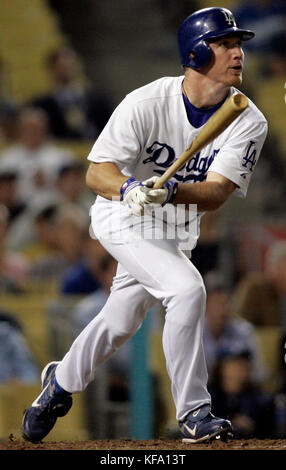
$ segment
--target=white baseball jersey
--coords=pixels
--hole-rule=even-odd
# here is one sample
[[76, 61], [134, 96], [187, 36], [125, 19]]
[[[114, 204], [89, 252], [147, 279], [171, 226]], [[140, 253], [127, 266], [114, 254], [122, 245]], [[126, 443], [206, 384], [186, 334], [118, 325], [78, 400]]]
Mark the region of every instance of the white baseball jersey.
[[[155, 175], [161, 175], [190, 145], [201, 129], [193, 127], [188, 120], [182, 96], [182, 82], [185, 76], [161, 78], [128, 94], [115, 110], [106, 126], [94, 145], [88, 157], [91, 162], [115, 162], [125, 176], [134, 176], [140, 181]], [[172, 179], [179, 182], [191, 183], [205, 180], [208, 171], [217, 172], [234, 182], [239, 187], [236, 191], [239, 196], [246, 196], [248, 185], [261, 150], [267, 133], [267, 122], [264, 116], [249, 99], [249, 106], [225, 131], [180, 169]], [[233, 86], [229, 94], [238, 92]], [[98, 197], [98, 203], [103, 198]]]
[[[106, 126], [94, 145], [88, 157], [91, 162], [114, 162], [126, 176], [133, 176], [137, 179], [142, 181], [154, 175], [160, 176], [190, 145], [202, 128], [195, 128], [188, 119], [182, 94], [182, 82], [185, 76], [161, 78], [128, 94], [115, 110]], [[225, 131], [183, 166], [172, 179], [177, 182], [192, 183], [205, 180], [208, 171], [219, 173], [235, 183], [238, 187], [235, 191], [238, 196], [245, 197], [252, 174], [262, 148], [267, 132], [267, 122], [264, 116], [249, 99], [249, 106]], [[112, 218], [114, 233], [119, 233], [125, 215], [125, 226], [128, 217], [122, 206], [119, 214], [110, 211], [112, 203], [99, 196], [96, 201], [96, 205], [101, 203], [101, 210], [106, 209], [105, 223], [107, 226]], [[182, 248], [189, 257], [199, 238], [199, 225], [202, 214], [188, 212], [189, 231], [188, 249], [186, 242]], [[231, 95], [238, 91], [234, 86], [230, 91]], [[109, 227], [105, 227], [106, 231], [110, 232]]]

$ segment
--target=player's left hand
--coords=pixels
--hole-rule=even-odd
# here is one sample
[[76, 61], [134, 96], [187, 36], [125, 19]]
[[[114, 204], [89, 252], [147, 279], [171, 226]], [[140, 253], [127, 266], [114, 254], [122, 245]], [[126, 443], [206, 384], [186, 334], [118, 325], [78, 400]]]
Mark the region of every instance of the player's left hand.
[[122, 185], [120, 192], [121, 192], [121, 199], [132, 215], [141, 216], [144, 214], [144, 208], [147, 206], [154, 208], [164, 205], [173, 201], [177, 192], [178, 185], [179, 184], [170, 180], [160, 189], [153, 189], [154, 184], [158, 180], [159, 176], [154, 176], [142, 182], [135, 180], [134, 176], [130, 178]]
[[162, 188], [158, 189], [152, 189], [155, 183], [159, 178], [158, 176], [154, 176], [142, 182], [143, 186], [141, 187], [141, 191], [145, 192], [147, 196], [147, 204], [150, 204], [155, 207], [160, 205], [163, 206], [168, 203], [170, 203], [174, 201], [177, 191], [178, 187], [178, 183], [174, 182], [170, 180], [166, 182]]

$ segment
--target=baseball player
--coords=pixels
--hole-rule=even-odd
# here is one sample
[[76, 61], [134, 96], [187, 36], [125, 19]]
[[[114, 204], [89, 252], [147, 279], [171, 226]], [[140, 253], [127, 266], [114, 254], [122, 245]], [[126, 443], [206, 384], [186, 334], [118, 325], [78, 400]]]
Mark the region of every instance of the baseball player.
[[[189, 258], [187, 250], [182, 246], [180, 233], [181, 223], [174, 216], [173, 209], [184, 207], [184, 214], [193, 214], [184, 224], [185, 231], [199, 222], [204, 212], [216, 210], [234, 193], [244, 198], [267, 133], [267, 123], [263, 115], [249, 99], [249, 107], [218, 137], [188, 162], [160, 189], [153, 189], [154, 182], [190, 144], [207, 121], [231, 94], [236, 92], [242, 81], [243, 59], [242, 42], [253, 38], [254, 32], [239, 29], [231, 12], [223, 8], [207, 8], [196, 12], [186, 18], [179, 29], [179, 46], [184, 72], [182, 76], [161, 78], [128, 94], [115, 110], [88, 156], [90, 163], [86, 177], [87, 185], [98, 195], [91, 209], [91, 235], [96, 237], [119, 263], [109, 297], [103, 309], [88, 325], [76, 339], [62, 361], [49, 363], [42, 372], [42, 390], [25, 414], [23, 420], [23, 437], [29, 441], [39, 442], [51, 431], [58, 417], [64, 416], [72, 405], [72, 394], [82, 392], [94, 378], [96, 368], [106, 360], [139, 329], [148, 310], [160, 301], [166, 312], [162, 341], [178, 421], [184, 441], [196, 443], [220, 437], [225, 439], [232, 432], [232, 425], [228, 420], [215, 417], [211, 412], [211, 398], [207, 388], [207, 372], [202, 342], [206, 295], [202, 277]], [[190, 251], [195, 247], [199, 232], [190, 229], [188, 241]], [[169, 236], [168, 230], [172, 226], [178, 229]], [[187, 208], [197, 206], [197, 214]]]

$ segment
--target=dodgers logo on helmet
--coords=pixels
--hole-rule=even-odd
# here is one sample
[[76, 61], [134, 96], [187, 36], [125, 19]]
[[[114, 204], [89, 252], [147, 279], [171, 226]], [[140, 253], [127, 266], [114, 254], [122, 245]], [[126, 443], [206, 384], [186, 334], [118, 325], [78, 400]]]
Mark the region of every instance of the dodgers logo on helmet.
[[225, 15], [226, 23], [227, 21], [228, 25], [231, 25], [236, 26], [236, 23], [233, 15], [230, 11], [226, 10], [224, 10], [223, 13]]
[[200, 10], [188, 16], [181, 25], [178, 32], [178, 40], [182, 66], [198, 69], [208, 64], [211, 58], [211, 49], [207, 40], [213, 39], [232, 34], [239, 34], [242, 40], [248, 40], [254, 37], [254, 32], [239, 28], [231, 11], [224, 8], [214, 7]]

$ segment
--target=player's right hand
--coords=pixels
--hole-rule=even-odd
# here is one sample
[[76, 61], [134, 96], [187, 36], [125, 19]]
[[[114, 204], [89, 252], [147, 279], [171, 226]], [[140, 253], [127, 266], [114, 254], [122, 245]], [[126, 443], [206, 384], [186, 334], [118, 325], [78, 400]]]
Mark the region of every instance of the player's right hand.
[[142, 182], [136, 180], [132, 177], [125, 182], [121, 187], [120, 194], [121, 192], [121, 199], [124, 205], [128, 207], [131, 214], [138, 216], [142, 215], [144, 211], [144, 205], [148, 202], [147, 193], [142, 191], [143, 186]]
[[129, 178], [121, 187], [120, 191], [121, 195], [121, 199], [125, 205], [129, 208], [131, 214], [138, 216], [144, 215], [144, 206], [149, 205], [149, 207], [155, 208], [164, 205], [169, 202], [173, 202], [176, 194], [178, 185], [176, 182], [168, 181], [163, 188], [157, 189], [153, 189], [153, 187], [158, 178], [156, 175], [142, 182], [138, 181], [133, 177]]

